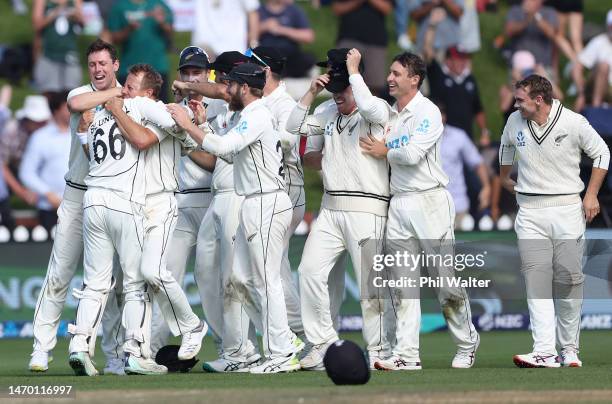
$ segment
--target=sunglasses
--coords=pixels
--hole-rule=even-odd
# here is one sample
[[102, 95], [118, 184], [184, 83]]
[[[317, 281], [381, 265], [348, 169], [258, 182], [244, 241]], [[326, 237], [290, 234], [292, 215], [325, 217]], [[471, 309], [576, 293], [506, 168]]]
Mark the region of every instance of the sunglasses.
[[250, 58], [253, 57], [258, 61], [264, 65], [264, 66], [269, 67], [269, 65], [263, 60], [250, 48], [245, 51], [244, 55]]
[[201, 48], [196, 46], [188, 46], [181, 51], [179, 58], [181, 59], [189, 55], [203, 54], [204, 55], [208, 58], [208, 54]]

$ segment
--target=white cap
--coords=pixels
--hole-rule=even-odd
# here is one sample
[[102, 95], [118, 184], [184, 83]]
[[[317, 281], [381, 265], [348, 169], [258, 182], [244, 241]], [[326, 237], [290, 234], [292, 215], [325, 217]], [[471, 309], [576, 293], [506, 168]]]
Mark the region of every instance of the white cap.
[[17, 111], [15, 115], [18, 120], [25, 118], [37, 122], [41, 122], [49, 120], [51, 117], [51, 112], [49, 108], [47, 100], [44, 96], [40, 95], [30, 95], [25, 98], [24, 104], [23, 108]]
[[608, 11], [606, 19], [607, 25], [610, 26], [612, 25], [612, 9]]

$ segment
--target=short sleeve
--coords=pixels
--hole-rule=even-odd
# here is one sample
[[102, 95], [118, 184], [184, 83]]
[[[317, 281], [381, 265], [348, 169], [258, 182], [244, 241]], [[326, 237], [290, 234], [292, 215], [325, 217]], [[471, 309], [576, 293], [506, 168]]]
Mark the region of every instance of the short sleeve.
[[523, 18], [523, 13], [520, 7], [521, 6], [512, 6], [508, 12], [506, 16], [506, 22], [513, 22], [522, 21], [524, 17]]
[[302, 29], [310, 28], [310, 24], [306, 15], [300, 7], [294, 5], [291, 9], [292, 17], [292, 27]]
[[258, 0], [241, 0], [242, 6], [245, 12], [250, 12], [259, 10], [260, 4]]
[[590, 70], [597, 62], [599, 57], [598, 52], [600, 49], [600, 36], [597, 36], [588, 43], [586, 47], [582, 50], [578, 56], [578, 59], [581, 64]]

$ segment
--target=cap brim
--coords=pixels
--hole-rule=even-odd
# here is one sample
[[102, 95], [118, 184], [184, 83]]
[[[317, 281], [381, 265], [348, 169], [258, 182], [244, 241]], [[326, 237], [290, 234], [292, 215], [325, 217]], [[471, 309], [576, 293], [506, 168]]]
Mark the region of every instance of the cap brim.
[[342, 79], [340, 80], [333, 80], [328, 83], [325, 87], [325, 89], [332, 93], [337, 93], [342, 91], [347, 88], [350, 84], [347, 77], [346, 81]]
[[328, 67], [329, 63], [327, 60], [325, 61], [321, 61], [316, 63], [316, 66], [323, 67]]
[[182, 65], [181, 65], [176, 69], [179, 70], [180, 70], [186, 67], [193, 67], [206, 70], [210, 68], [210, 65], [203, 66], [199, 64], [190, 63], [186, 63]]

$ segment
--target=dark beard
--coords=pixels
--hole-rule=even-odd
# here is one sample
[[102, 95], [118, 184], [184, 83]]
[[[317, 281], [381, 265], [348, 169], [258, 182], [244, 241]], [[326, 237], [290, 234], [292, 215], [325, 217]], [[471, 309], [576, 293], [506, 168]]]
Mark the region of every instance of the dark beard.
[[239, 111], [243, 109], [244, 105], [239, 95], [240, 94], [232, 94], [230, 99], [229, 102], [229, 106], [230, 110], [235, 111]]

